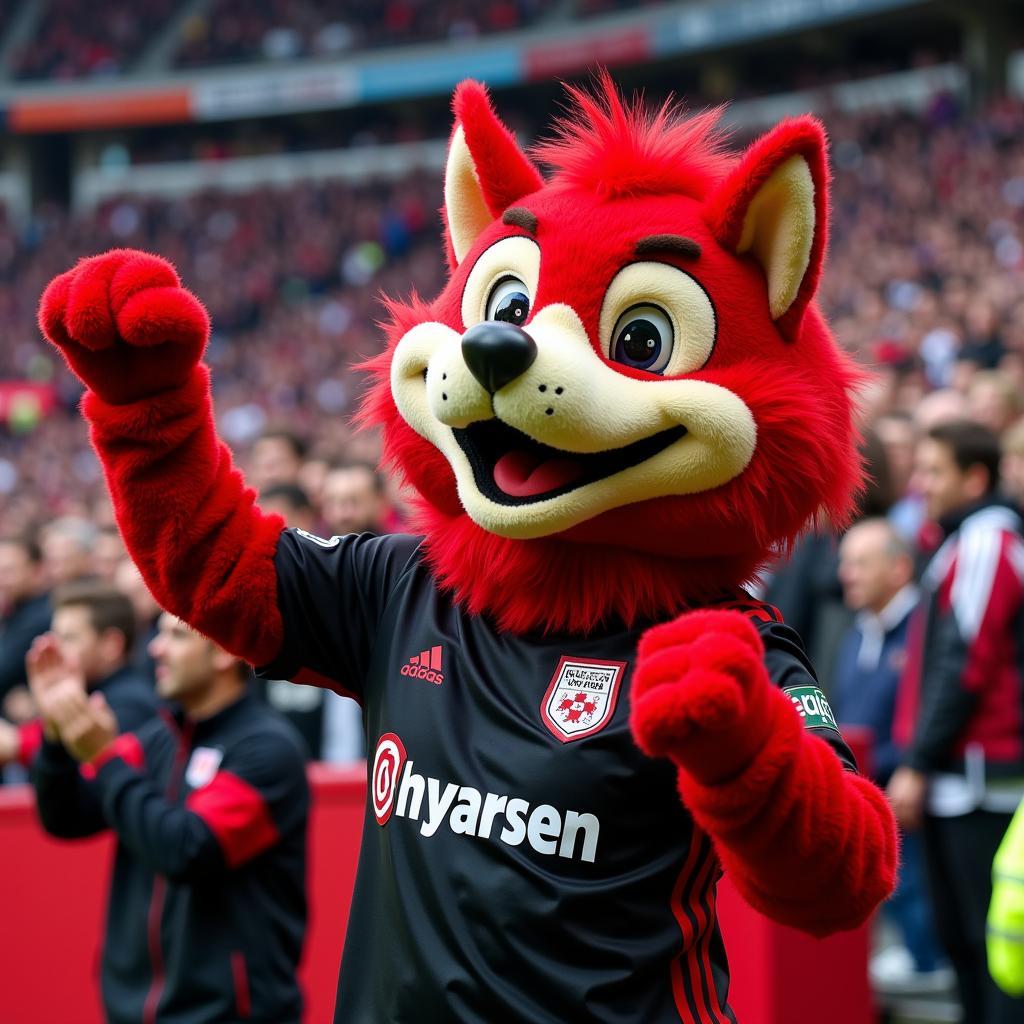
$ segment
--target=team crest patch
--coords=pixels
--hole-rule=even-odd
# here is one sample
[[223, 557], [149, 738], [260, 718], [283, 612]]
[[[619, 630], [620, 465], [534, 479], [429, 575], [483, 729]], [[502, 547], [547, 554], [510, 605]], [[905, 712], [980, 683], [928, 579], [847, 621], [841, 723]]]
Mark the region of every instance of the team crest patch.
[[189, 787], [195, 790], [206, 786], [215, 776], [223, 758], [223, 751], [217, 748], [205, 747], [196, 747], [193, 752], [186, 769], [185, 780]]
[[542, 721], [551, 733], [562, 742], [569, 742], [594, 734], [606, 726], [613, 716], [626, 663], [562, 656], [545, 695], [541, 708]]
[[811, 728], [828, 728], [835, 731], [839, 731], [834, 715], [827, 699], [818, 687], [811, 685], [803, 685], [786, 688], [782, 690], [791, 701], [803, 720], [806, 727]]

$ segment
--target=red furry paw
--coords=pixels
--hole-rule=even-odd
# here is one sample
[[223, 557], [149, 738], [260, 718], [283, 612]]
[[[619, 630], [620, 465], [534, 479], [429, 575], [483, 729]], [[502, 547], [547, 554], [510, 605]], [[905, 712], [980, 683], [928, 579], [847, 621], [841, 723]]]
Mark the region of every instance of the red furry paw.
[[774, 691], [763, 664], [763, 646], [755, 628], [743, 615], [732, 611], [707, 610], [687, 614], [674, 621], [649, 630], [641, 639], [631, 693], [631, 725], [636, 742], [647, 755], [670, 757], [702, 781], [719, 781], [743, 770], [765, 741], [771, 717], [769, 703]]
[[164, 259], [143, 252], [123, 249], [82, 260], [77, 266], [52, 280], [40, 302], [39, 323], [44, 336], [60, 349], [72, 370], [85, 385], [106, 401], [117, 404], [134, 401], [182, 384], [201, 357], [209, 335], [209, 318], [197, 298], [183, 288], [175, 271]]

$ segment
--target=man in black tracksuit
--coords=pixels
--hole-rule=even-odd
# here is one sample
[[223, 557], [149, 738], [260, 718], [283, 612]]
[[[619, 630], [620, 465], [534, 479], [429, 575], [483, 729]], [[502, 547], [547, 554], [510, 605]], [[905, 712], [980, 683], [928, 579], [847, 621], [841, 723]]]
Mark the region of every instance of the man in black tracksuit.
[[133, 732], [119, 733], [103, 695], [87, 695], [50, 638], [39, 638], [29, 656], [29, 681], [48, 729], [57, 731], [69, 757], [48, 744], [33, 767], [39, 811], [46, 830], [57, 836], [84, 836], [112, 827], [118, 838], [102, 964], [103, 1003], [109, 1024], [225, 1024], [244, 1020], [272, 1024], [299, 1024], [303, 1004], [296, 977], [306, 924], [305, 849], [309, 798], [301, 742], [290, 726], [247, 692], [248, 668], [167, 614], [150, 648], [157, 663], [157, 692], [180, 703], [182, 712], [160, 714]]

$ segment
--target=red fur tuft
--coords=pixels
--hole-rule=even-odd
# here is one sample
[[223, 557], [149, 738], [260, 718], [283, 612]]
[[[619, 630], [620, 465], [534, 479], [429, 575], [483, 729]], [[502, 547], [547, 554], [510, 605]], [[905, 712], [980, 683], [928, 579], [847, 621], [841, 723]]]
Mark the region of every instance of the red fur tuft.
[[725, 135], [715, 127], [722, 110], [712, 109], [688, 118], [671, 99], [654, 112], [647, 110], [639, 99], [632, 104], [625, 103], [607, 71], [601, 73], [594, 93], [575, 86], [566, 86], [573, 106], [568, 115], [555, 124], [555, 137], [534, 147], [533, 156], [556, 169], [553, 184], [583, 189], [603, 197], [645, 194], [677, 194], [701, 199], [727, 172], [734, 159], [723, 151]]
[[685, 610], [692, 602], [721, 596], [724, 577], [750, 578], [754, 566], [717, 558], [702, 566], [692, 562], [685, 570], [676, 562], [654, 555], [605, 546], [572, 544], [559, 537], [520, 541], [499, 537], [481, 529], [461, 511], [447, 514], [426, 501], [417, 502], [412, 525], [426, 536], [425, 557], [439, 583], [472, 613], [489, 615], [502, 630], [520, 634], [529, 632], [591, 634], [617, 622], [629, 626], [651, 622]]

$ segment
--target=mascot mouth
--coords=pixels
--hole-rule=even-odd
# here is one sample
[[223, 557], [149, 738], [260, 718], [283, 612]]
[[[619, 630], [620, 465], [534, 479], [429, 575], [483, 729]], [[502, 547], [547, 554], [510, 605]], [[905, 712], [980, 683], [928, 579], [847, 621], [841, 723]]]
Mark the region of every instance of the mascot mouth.
[[469, 461], [477, 487], [483, 496], [499, 504], [513, 506], [554, 498], [639, 464], [656, 455], [687, 434], [686, 426], [673, 427], [621, 448], [593, 454], [569, 452], [546, 445], [495, 418], [452, 430], [457, 442]]

